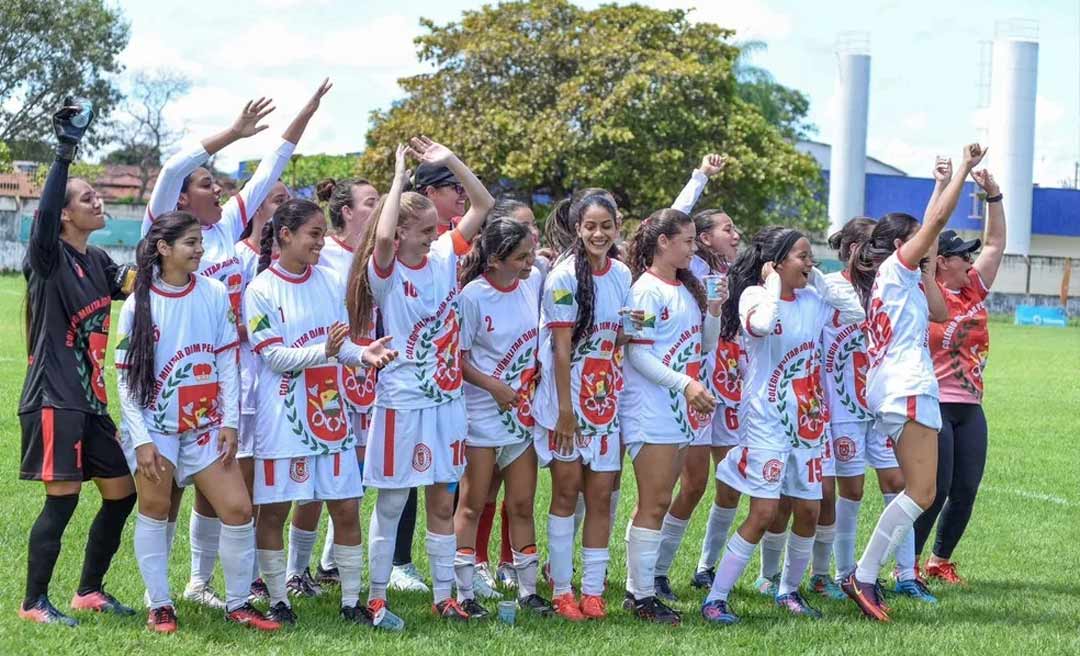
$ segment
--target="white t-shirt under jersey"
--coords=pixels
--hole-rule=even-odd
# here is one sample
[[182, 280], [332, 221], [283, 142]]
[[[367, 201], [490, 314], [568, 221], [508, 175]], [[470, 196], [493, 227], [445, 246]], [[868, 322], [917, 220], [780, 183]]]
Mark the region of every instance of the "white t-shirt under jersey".
[[[822, 376], [832, 423], [865, 422], [873, 419], [866, 397], [866, 383], [869, 366], [863, 322], [851, 323], [841, 323], [838, 311], [834, 310], [826, 322], [822, 332], [823, 366]], [[825, 275], [825, 282], [837, 294], [847, 295], [855, 302], [859, 302], [857, 291], [841, 271]]]
[[922, 276], [917, 264], [913, 267], [902, 261], [897, 251], [884, 260], [879, 267], [872, 289], [867, 324], [869, 371], [867, 378], [867, 399], [871, 410], [876, 412], [886, 401], [897, 398], [924, 395], [938, 397], [939, 389], [929, 348], [929, 308], [921, 280]]
[[[619, 432], [618, 396], [623, 387], [623, 377], [620, 365], [615, 361], [616, 341], [621, 319], [619, 311], [628, 305], [632, 276], [625, 264], [610, 258], [604, 270], [593, 273], [591, 282], [595, 285], [593, 326], [572, 351], [570, 378], [572, 400], [582, 436], [602, 436]], [[541, 376], [533, 406], [533, 415], [539, 425], [554, 430], [558, 417], [558, 396], [555, 385], [554, 353], [552, 328], [559, 327], [573, 328], [578, 315], [578, 305], [575, 295], [578, 283], [573, 256], [568, 256], [557, 263], [545, 279], [541, 308], [539, 353]]]
[[431, 408], [462, 397], [462, 376], [459, 358], [460, 323], [456, 272], [458, 258], [468, 252], [470, 246], [455, 229], [445, 233], [432, 243], [428, 255], [417, 268], [411, 268], [395, 258], [388, 270], [380, 270], [372, 257], [368, 262], [368, 277], [375, 302], [380, 309], [385, 334], [394, 336], [392, 347], [398, 351], [398, 357], [379, 372], [375, 400], [377, 406], [398, 410]]
[[531, 439], [534, 422], [531, 412], [531, 405], [538, 369], [537, 361], [539, 306], [543, 274], [535, 266], [527, 280], [517, 280], [508, 288], [498, 288], [485, 276], [478, 277], [465, 286], [461, 294], [461, 351], [467, 351], [470, 364], [483, 374], [496, 378], [518, 392], [518, 406], [502, 412], [489, 392], [468, 383], [464, 385], [470, 436], [486, 442], [493, 442], [511, 437], [523, 440]]

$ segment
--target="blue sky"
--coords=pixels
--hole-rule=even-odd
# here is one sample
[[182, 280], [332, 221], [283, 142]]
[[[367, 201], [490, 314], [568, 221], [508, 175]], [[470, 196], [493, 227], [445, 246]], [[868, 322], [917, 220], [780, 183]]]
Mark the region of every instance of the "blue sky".
[[[982, 138], [987, 112], [979, 106], [980, 42], [994, 38], [996, 21], [1017, 18], [1037, 20], [1040, 47], [1034, 180], [1047, 187], [1073, 176], [1073, 163], [1080, 158], [1080, 0], [1053, 0], [1034, 2], [982, 0], [797, 2], [777, 0], [648, 0], [642, 3], [660, 7], [697, 7], [691, 17], [737, 29], [737, 40], [765, 40], [768, 50], [755, 55], [751, 62], [772, 72], [779, 82], [801, 89], [811, 100], [810, 120], [818, 129], [814, 139], [831, 142], [835, 123], [831, 109], [836, 67], [834, 46], [838, 32], [857, 29], [869, 33], [872, 54], [868, 153], [915, 175], [925, 175], [936, 153], [958, 155], [961, 143]], [[250, 0], [242, 3], [196, 0], [172, 4], [126, 0], [119, 3], [132, 23], [132, 41], [122, 57], [129, 71], [166, 66], [187, 73], [194, 83], [192, 92], [173, 106], [169, 118], [194, 139], [226, 126], [250, 96], [272, 95], [278, 107], [268, 132], [231, 147], [221, 155], [223, 165], [262, 154], [324, 75], [336, 83], [301, 145], [299, 151], [340, 153], [362, 149], [369, 111], [386, 107], [401, 94], [395, 79], [424, 70], [417, 61], [411, 39], [419, 33], [419, 17], [445, 22], [459, 18], [461, 10], [479, 6], [478, 2], [437, 1]]]

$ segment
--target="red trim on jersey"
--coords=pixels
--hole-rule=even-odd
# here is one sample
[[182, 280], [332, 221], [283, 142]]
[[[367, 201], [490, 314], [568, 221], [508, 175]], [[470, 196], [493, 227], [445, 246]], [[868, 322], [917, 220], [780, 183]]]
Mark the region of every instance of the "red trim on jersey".
[[187, 286], [178, 292], [174, 292], [161, 289], [155, 285], [151, 283], [151, 290], [161, 296], [169, 298], [179, 298], [185, 296], [193, 290], [196, 283], [196, 279], [194, 275], [190, 275], [189, 282]]
[[336, 479], [336, 477], [340, 476], [341, 470], [341, 466], [340, 452], [334, 453], [333, 466], [333, 475]]
[[394, 265], [396, 258], [392, 259], [388, 268], [384, 269], [379, 266], [373, 254], [370, 261], [377, 276], [382, 279], [386, 279], [389, 278], [393, 271]]
[[916, 264], [916, 266], [912, 266], [905, 261], [902, 256], [900, 249], [896, 249], [896, 256], [901, 265], [910, 270], [914, 271], [918, 268]]
[[604, 275], [610, 271], [612, 266], [612, 258], [605, 256], [605, 263], [599, 270], [595, 269], [592, 270], [593, 275], [598, 277]]
[[245, 239], [239, 242], [245, 246], [254, 253], [261, 256], [260, 250], [256, 248], [249, 243], [247, 239]]
[[917, 416], [917, 396], [909, 396], [907, 399], [907, 418], [912, 421], [916, 420]]
[[632, 344], [651, 345], [655, 343], [655, 340], [640, 339], [631, 339], [629, 343]]
[[471, 248], [471, 244], [461, 234], [458, 229], [455, 228], [451, 233], [454, 253], [459, 257], [460, 257], [468, 253]]
[[269, 270], [283, 280], [290, 283], [299, 284], [307, 281], [311, 274], [313, 267], [309, 266], [305, 266], [305, 271], [301, 274], [297, 275], [283, 269], [278, 263], [270, 265]]
[[54, 409], [51, 407], [41, 407], [40, 418], [42, 437], [42, 449], [43, 453], [42, 462], [42, 482], [54, 481]]
[[849, 273], [847, 268], [841, 270], [841, 274], [844, 279], [849, 282], [851, 282], [850, 274]]
[[348, 244], [339, 239], [336, 235], [331, 235], [331, 239], [340, 246], [340, 247], [348, 252], [352, 253], [356, 252], [354, 248], [348, 246]]
[[650, 270], [646, 270], [645, 273], [668, 285], [677, 287], [682, 285], [681, 281], [676, 280], [672, 281], [664, 278], [656, 274]]
[[575, 324], [575, 322], [565, 321], [555, 321], [553, 322], [549, 322], [545, 325], [549, 328], [564, 328], [573, 327]]
[[123, 363], [117, 363], [114, 365], [116, 369], [121, 370], [125, 370], [130, 369], [130, 365]]
[[275, 486], [275, 471], [274, 460], [269, 459], [267, 460], [263, 460], [264, 478], [264, 482], [266, 486], [271, 487]]
[[275, 336], [267, 339], [254, 346], [252, 350], [256, 353], [259, 353], [259, 351], [268, 346], [275, 343], [283, 344], [284, 342], [283, 338], [279, 336]]
[[796, 300], [796, 297], [794, 293], [790, 295], [785, 297], [785, 296], [781, 294], [780, 296], [780, 300], [783, 301], [788, 302], [792, 302]]
[[749, 452], [747, 447], [743, 447], [740, 459], [738, 465], [738, 471], [745, 480], [748, 464], [748, 458]]
[[764, 337], [766, 334], [759, 335], [755, 333], [752, 329], [750, 325], [750, 319], [756, 310], [757, 309], [751, 309], [747, 314], [745, 322], [745, 328], [750, 335], [756, 337]]
[[514, 291], [518, 286], [520, 279], [516, 277], [509, 287], [501, 287], [490, 278], [486, 272], [482, 275], [486, 281], [495, 289], [500, 292], [506, 293]]
[[428, 259], [425, 255], [419, 264], [415, 266], [410, 265], [406, 263], [399, 257], [396, 259], [404, 266], [409, 269], [418, 271], [422, 270], [426, 267]]
[[237, 340], [223, 346], [219, 347], [214, 351], [215, 355], [229, 350], [238, 346], [240, 342]]
[[394, 409], [385, 409], [383, 433], [384, 433], [384, 452], [383, 475], [386, 477], [394, 477], [394, 464], [395, 418], [396, 414]]
[[248, 224], [249, 220], [245, 204], [242, 195], [238, 194], [235, 197], [237, 200], [241, 218], [243, 228]]

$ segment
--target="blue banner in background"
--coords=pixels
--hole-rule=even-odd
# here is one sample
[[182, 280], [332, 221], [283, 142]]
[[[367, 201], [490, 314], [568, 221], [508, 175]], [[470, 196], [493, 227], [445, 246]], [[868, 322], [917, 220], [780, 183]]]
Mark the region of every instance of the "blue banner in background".
[[1022, 325], [1062, 327], [1068, 326], [1068, 319], [1064, 308], [1026, 305], [1017, 305], [1015, 312], [1015, 325]]
[[[141, 220], [109, 218], [107, 215], [104, 227], [91, 233], [89, 240], [89, 244], [100, 247], [135, 247], [141, 239]], [[23, 214], [21, 218], [19, 241], [28, 242], [33, 221], [33, 216]]]

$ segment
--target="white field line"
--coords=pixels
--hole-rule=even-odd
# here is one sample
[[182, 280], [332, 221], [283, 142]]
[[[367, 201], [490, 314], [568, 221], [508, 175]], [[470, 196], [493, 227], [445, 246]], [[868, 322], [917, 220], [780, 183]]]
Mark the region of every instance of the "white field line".
[[983, 485], [982, 489], [987, 491], [1007, 494], [1032, 500], [1048, 502], [1057, 505], [1069, 507], [1074, 507], [1080, 505], [1076, 502], [1065, 498], [1053, 495], [1008, 487], [989, 486]]

